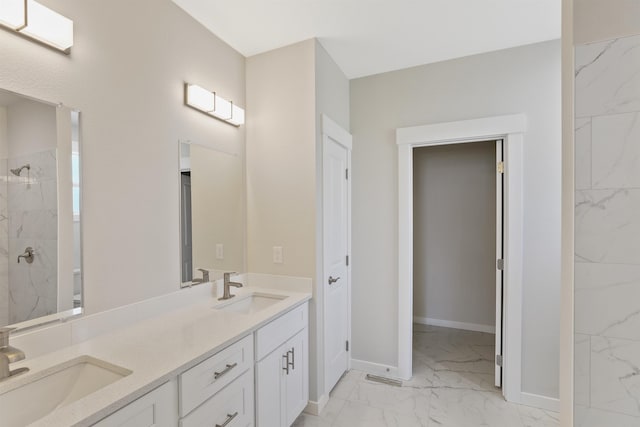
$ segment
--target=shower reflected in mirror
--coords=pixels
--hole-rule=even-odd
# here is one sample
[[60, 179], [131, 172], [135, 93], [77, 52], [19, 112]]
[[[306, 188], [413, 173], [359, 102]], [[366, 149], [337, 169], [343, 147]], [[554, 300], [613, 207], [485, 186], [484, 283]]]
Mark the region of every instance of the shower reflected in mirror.
[[28, 163], [18, 168], [11, 169], [10, 172], [14, 174], [16, 176], [21, 176], [22, 171], [25, 169], [28, 171], [30, 171], [31, 167]]
[[40, 323], [79, 313], [82, 302], [80, 232], [80, 194], [79, 113], [64, 106], [44, 102], [6, 91], [0, 90], [0, 327], [10, 325], [20, 328], [31, 327]]

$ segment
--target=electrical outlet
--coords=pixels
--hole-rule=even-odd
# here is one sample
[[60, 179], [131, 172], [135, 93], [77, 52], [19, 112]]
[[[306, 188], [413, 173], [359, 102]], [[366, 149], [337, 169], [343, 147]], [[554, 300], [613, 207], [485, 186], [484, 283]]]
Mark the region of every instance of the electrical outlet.
[[216, 244], [216, 259], [221, 260], [225, 259], [224, 258], [224, 249], [223, 244], [219, 243], [220, 244]]
[[274, 246], [273, 249], [273, 263], [280, 264], [284, 263], [283, 262], [283, 248], [280, 246]]

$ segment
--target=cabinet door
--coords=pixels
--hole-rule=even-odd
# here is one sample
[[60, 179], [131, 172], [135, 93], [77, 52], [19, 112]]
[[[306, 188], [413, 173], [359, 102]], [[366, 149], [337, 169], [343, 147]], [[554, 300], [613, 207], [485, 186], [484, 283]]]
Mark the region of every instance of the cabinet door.
[[178, 421], [177, 400], [177, 385], [176, 381], [171, 381], [159, 387], [93, 425], [96, 427], [176, 427]]
[[285, 392], [284, 407], [286, 424], [281, 424], [281, 426], [290, 426], [306, 407], [308, 403], [308, 329], [305, 328], [285, 343], [285, 353], [289, 352], [289, 373], [284, 375], [285, 387]]
[[285, 425], [283, 405], [284, 399], [284, 381], [286, 362], [286, 352], [282, 345], [256, 364], [255, 372], [256, 380], [256, 399], [255, 403], [256, 407], [256, 427], [281, 427]]

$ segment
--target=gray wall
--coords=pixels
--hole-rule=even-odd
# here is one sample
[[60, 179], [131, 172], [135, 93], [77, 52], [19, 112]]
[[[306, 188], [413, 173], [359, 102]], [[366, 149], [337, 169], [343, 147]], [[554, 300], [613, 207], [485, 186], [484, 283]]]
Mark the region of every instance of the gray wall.
[[472, 143], [419, 148], [414, 150], [414, 317], [460, 322], [495, 327], [496, 187], [496, 141]]
[[[315, 153], [315, 40], [308, 40], [247, 58], [247, 160], [247, 208], [248, 268], [253, 272], [308, 277], [313, 277], [315, 273]], [[281, 246], [283, 250], [283, 264], [273, 264], [272, 246]]]
[[[237, 128], [206, 116], [183, 105], [183, 85], [186, 80], [216, 91], [222, 96], [244, 107], [245, 75], [245, 58], [208, 31], [169, 0], [110, 1], [86, 0], [47, 0], [46, 5], [74, 20], [75, 42], [70, 56], [63, 55], [5, 31], [0, 31], [0, 87], [52, 102], [61, 102], [82, 111], [81, 121], [83, 164], [83, 212], [84, 274], [87, 312], [92, 313], [174, 291], [179, 289], [179, 213], [178, 140], [191, 140], [244, 156], [244, 126]], [[136, 253], [123, 253], [123, 245]]]
[[560, 261], [560, 192], [561, 104], [560, 41], [553, 41], [392, 72], [351, 81], [351, 130], [354, 137], [353, 164], [353, 358], [397, 367], [397, 277], [397, 202], [397, 148], [395, 142], [395, 128], [515, 113], [525, 113], [529, 124], [524, 143], [524, 226], [523, 331], [523, 391], [553, 397], [558, 397]]
[[[322, 274], [322, 252], [322, 157], [321, 114], [326, 114], [345, 128], [349, 129], [349, 81], [315, 38], [247, 58], [247, 108], [252, 117], [247, 119], [247, 202], [248, 268], [252, 272], [310, 277], [314, 278]], [[314, 297], [310, 305], [310, 400], [315, 401], [324, 394], [324, 372], [322, 363], [317, 356], [323, 354], [322, 339], [322, 288], [317, 280], [313, 290]], [[274, 264], [272, 258], [272, 246], [283, 246], [283, 264]]]

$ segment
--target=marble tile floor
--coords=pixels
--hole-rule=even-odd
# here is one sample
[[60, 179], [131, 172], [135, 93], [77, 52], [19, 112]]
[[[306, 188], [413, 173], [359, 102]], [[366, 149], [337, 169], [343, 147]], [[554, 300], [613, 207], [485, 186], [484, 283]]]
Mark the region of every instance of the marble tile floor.
[[416, 324], [414, 328], [414, 378], [399, 387], [377, 383], [366, 380], [365, 373], [353, 370], [345, 374], [331, 393], [329, 402], [320, 416], [303, 414], [294, 422], [293, 427], [464, 427], [555, 427], [559, 425], [557, 413], [506, 402], [493, 384], [494, 335], [446, 328], [420, 325]]

